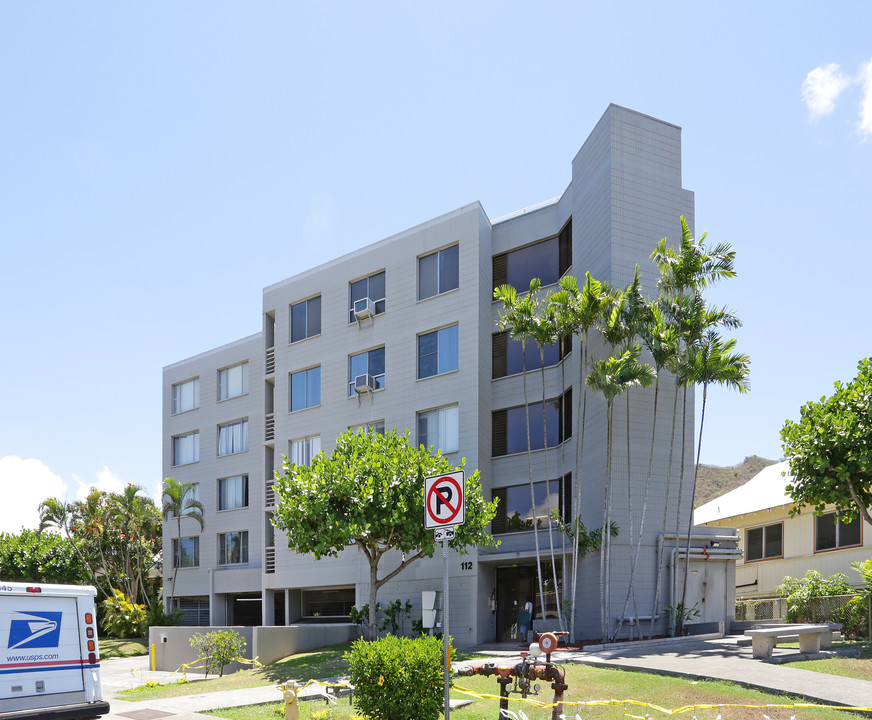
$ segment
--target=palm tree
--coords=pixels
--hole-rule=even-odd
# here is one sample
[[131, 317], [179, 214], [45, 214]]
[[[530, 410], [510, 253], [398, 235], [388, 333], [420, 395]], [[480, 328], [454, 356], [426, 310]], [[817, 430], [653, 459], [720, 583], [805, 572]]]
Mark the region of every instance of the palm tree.
[[[532, 522], [533, 526], [540, 604], [545, 600], [536, 510], [535, 485], [532, 464], [532, 453], [530, 431], [529, 400], [527, 387], [526, 340], [532, 336], [538, 321], [538, 303], [535, 295], [541, 287], [541, 282], [537, 277], [531, 280], [529, 293], [520, 296], [513, 286], [506, 284], [497, 287], [494, 292], [495, 299], [503, 303], [497, 328], [503, 331], [508, 330], [513, 338], [521, 342], [522, 352], [522, 369], [524, 404], [526, 427], [526, 440], [529, 483], [531, 496]], [[544, 415], [546, 409], [543, 403], [542, 411]], [[544, 606], [542, 610], [544, 617]]]
[[[529, 331], [529, 337], [538, 344], [542, 391], [542, 403], [545, 494], [546, 509], [548, 518], [548, 532], [552, 574], [558, 618], [561, 630], [564, 629], [561, 602], [560, 584], [558, 578], [553, 535], [553, 528], [550, 486], [550, 477], [548, 461], [548, 433], [545, 370], [545, 347], [561, 340], [560, 328], [557, 322], [555, 307], [549, 300], [550, 295], [542, 302], [534, 301], [534, 320]], [[533, 279], [530, 288], [530, 297], [533, 297], [534, 285], [538, 291], [540, 285], [539, 279]], [[558, 413], [561, 406], [558, 401]], [[561, 384], [561, 394], [564, 389]], [[544, 619], [544, 606], [542, 610]]]
[[148, 591], [147, 574], [154, 561], [153, 538], [158, 513], [151, 499], [143, 495], [144, 490], [140, 485], [128, 484], [121, 493], [113, 493], [110, 499], [109, 516], [120, 534], [121, 557], [115, 559], [121, 563], [117, 577], [125, 583], [125, 590], [132, 602], [142, 602], [150, 607], [152, 603], [152, 594]]
[[[189, 518], [198, 523], [201, 531], [204, 529], [203, 506], [194, 496], [193, 483], [187, 482], [180, 482], [171, 477], [165, 479], [163, 494], [163, 517], [167, 519], [175, 517], [177, 521], [177, 541], [181, 542], [181, 524], [182, 518]], [[171, 565], [173, 569], [173, 578], [171, 596], [175, 597], [175, 587], [177, 572], [175, 566], [175, 556]]]
[[87, 570], [92, 585], [105, 594], [104, 590], [100, 586], [97, 580], [97, 576], [88, 560], [82, 551], [81, 543], [73, 536], [74, 527], [72, 517], [73, 503], [66, 503], [57, 498], [46, 498], [39, 506], [40, 525], [38, 529], [40, 533], [50, 527], [54, 527], [62, 531]]
[[639, 362], [642, 347], [636, 342], [619, 351], [616, 355], [594, 363], [586, 382], [595, 390], [603, 394], [607, 403], [607, 445], [608, 459], [607, 480], [605, 485], [600, 563], [600, 596], [602, 636], [604, 640], [608, 637], [608, 617], [610, 601], [609, 574], [610, 526], [612, 477], [613, 421], [613, 406], [615, 397], [635, 386], [649, 387], [653, 381], [653, 370], [649, 365]]
[[[698, 341], [705, 329], [687, 322], [687, 318], [699, 318], [699, 306], [705, 307], [702, 292], [707, 286], [723, 279], [735, 276], [734, 262], [735, 252], [728, 243], [721, 243], [712, 248], [705, 248], [706, 232], [697, 242], [694, 238], [685, 217], [680, 217], [682, 233], [678, 249], [670, 248], [666, 237], [660, 240], [651, 255], [660, 273], [658, 284], [667, 317], [677, 326], [678, 342], [676, 364], [680, 364], [691, 346]], [[679, 497], [676, 506], [675, 546], [677, 550], [684, 477], [684, 465], [686, 436], [687, 384], [683, 383], [681, 370], [676, 365], [676, 394], [674, 398], [668, 474], [672, 474], [678, 394], [678, 389], [682, 387], [681, 434], [681, 457], [679, 483]], [[662, 565], [658, 565], [655, 590], [655, 612], [659, 604], [662, 575]], [[689, 511], [692, 515], [692, 498]], [[666, 520], [664, 513], [664, 533]]]
[[582, 396], [578, 399], [578, 420], [575, 427], [577, 432], [574, 491], [572, 507], [571, 536], [573, 543], [571, 580], [570, 641], [576, 642], [575, 626], [577, 595], [578, 561], [582, 554], [579, 545], [582, 535], [583, 525], [581, 521], [582, 475], [587, 399], [587, 385], [585, 381], [588, 365], [589, 332], [600, 316], [605, 298], [602, 283], [592, 277], [588, 271], [585, 277], [585, 284], [579, 288], [577, 279], [566, 274], [559, 281], [559, 290], [550, 296], [550, 305], [555, 308], [551, 315], [558, 326], [560, 337], [579, 335], [579, 384]]
[[[708, 329], [701, 342], [690, 349], [687, 366], [688, 379], [696, 384], [702, 385], [703, 391], [699, 435], [691, 498], [695, 496], [705, 416], [708, 386], [714, 383], [734, 389], [741, 393], [746, 393], [749, 389], [748, 379], [750, 359], [749, 355], [733, 352], [737, 342], [735, 338], [724, 341], [714, 329]], [[685, 568], [681, 604], [684, 608], [688, 577], [690, 537], [692, 525], [692, 512], [688, 516], [687, 536], [685, 554]]]

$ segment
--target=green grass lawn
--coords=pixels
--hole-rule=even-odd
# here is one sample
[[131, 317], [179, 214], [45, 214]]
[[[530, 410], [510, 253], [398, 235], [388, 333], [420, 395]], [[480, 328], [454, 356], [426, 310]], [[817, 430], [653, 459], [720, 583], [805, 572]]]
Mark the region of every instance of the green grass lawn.
[[[682, 715], [688, 720], [715, 720], [719, 716], [729, 720], [763, 720], [763, 713], [772, 718], [787, 718], [794, 716], [799, 720], [843, 720], [859, 716], [833, 710], [810, 708], [780, 708], [773, 705], [791, 705], [799, 700], [744, 688], [725, 681], [701, 681], [569, 664], [567, 668], [567, 682], [570, 686], [564, 697], [564, 712], [570, 720], [577, 714], [586, 720], [624, 720], [628, 718], [666, 718], [667, 714], [658, 708], [669, 710], [688, 708]], [[357, 710], [342, 698], [335, 706], [318, 701], [308, 701], [300, 704], [301, 720], [358, 720]], [[272, 720], [283, 717], [283, 703], [269, 703], [243, 707], [212, 710], [210, 714], [234, 720]], [[472, 705], [452, 710], [451, 717], [460, 720], [497, 720], [499, 709], [499, 700], [474, 699]], [[499, 687], [494, 678], [477, 676], [470, 678], [457, 678], [451, 693], [452, 698], [473, 699], [459, 688], [483, 694], [498, 695]], [[512, 693], [509, 708], [514, 711], [523, 710], [530, 720], [550, 720], [552, 709], [521, 702], [519, 695]], [[539, 696], [530, 699], [549, 704], [553, 696], [550, 686], [543, 681]], [[602, 704], [576, 705], [571, 702], [606, 701]]]
[[842, 657], [818, 660], [793, 662], [784, 664], [787, 666], [845, 677], [872, 681], [872, 642], [833, 642], [833, 649], [849, 647], [858, 648], [861, 652], [861, 658], [850, 658]]
[[[795, 717], [799, 720], [842, 720], [857, 716], [835, 710], [769, 707], [762, 709], [758, 706], [790, 705], [801, 700], [744, 688], [724, 681], [701, 681], [569, 664], [566, 668], [569, 688], [564, 698], [566, 716], [571, 720], [577, 714], [586, 720], [614, 720], [666, 716], [659, 708], [670, 710], [695, 706], [682, 714], [688, 720], [716, 720], [719, 714], [726, 720], [763, 720], [764, 713], [774, 720]], [[347, 663], [341, 658], [349, 646], [341, 645], [299, 654], [269, 666], [242, 671], [220, 678], [150, 688], [145, 686], [120, 693], [126, 700], [139, 700], [276, 684], [292, 679], [302, 682], [347, 674]], [[346, 697], [333, 706], [319, 701], [308, 701], [300, 704], [302, 720], [360, 720]], [[282, 702], [211, 711], [211, 715], [240, 720], [276, 720], [284, 715]], [[456, 678], [451, 697], [459, 699], [473, 699], [461, 690], [470, 690], [476, 693], [498, 695], [499, 687], [494, 677]], [[496, 720], [500, 701], [475, 698], [471, 706], [453, 710], [451, 715], [459, 720]], [[510, 710], [522, 710], [532, 720], [550, 720], [550, 709], [520, 703], [518, 694], [511, 694]], [[547, 682], [542, 682], [539, 696], [531, 699], [550, 704], [553, 694]], [[613, 704], [572, 706], [572, 702], [613, 701]], [[872, 644], [865, 644], [864, 651], [872, 655]]]
[[112, 658], [137, 656], [148, 654], [147, 638], [111, 639], [110, 638], [99, 639], [99, 644], [100, 658], [104, 660]]
[[[141, 686], [119, 693], [122, 698], [128, 700], [142, 700], [221, 691], [280, 684], [290, 679], [301, 681], [338, 676], [347, 673], [348, 665], [341, 655], [349, 649], [349, 645], [337, 645], [295, 655], [270, 665], [243, 670], [221, 677], [212, 677], [194, 682], [182, 683], [175, 682], [155, 687]], [[190, 675], [189, 678], [196, 678], [200, 675]]]

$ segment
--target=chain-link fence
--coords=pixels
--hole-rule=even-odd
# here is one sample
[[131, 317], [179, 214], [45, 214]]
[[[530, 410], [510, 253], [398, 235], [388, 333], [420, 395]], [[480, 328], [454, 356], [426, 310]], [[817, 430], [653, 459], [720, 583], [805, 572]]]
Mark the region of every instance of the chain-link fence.
[[872, 626], [872, 595], [839, 595], [807, 598], [788, 602], [787, 598], [779, 597], [737, 601], [735, 615], [736, 621], [775, 621], [813, 623], [835, 622], [843, 624], [843, 634], [854, 639], [872, 640], [870, 633]]

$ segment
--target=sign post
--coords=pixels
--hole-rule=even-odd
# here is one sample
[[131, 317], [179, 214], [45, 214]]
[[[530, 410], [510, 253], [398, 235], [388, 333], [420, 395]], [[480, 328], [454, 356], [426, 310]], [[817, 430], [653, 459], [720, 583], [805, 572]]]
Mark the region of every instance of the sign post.
[[443, 578], [442, 627], [445, 664], [444, 669], [444, 720], [449, 720], [450, 708], [449, 692], [450, 680], [449, 617], [449, 587], [448, 542], [455, 537], [455, 527], [465, 522], [465, 484], [463, 471], [459, 471], [425, 478], [425, 502], [424, 523], [425, 529], [434, 529], [434, 539], [441, 542], [443, 555]]

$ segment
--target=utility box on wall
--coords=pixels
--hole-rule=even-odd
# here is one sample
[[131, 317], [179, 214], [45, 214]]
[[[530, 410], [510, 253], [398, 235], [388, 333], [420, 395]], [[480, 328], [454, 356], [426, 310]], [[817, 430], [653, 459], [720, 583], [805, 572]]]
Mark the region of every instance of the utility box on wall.
[[441, 614], [441, 599], [442, 593], [438, 591], [422, 591], [422, 623], [424, 628], [430, 630], [441, 627], [441, 618], [437, 623], [437, 612]]

